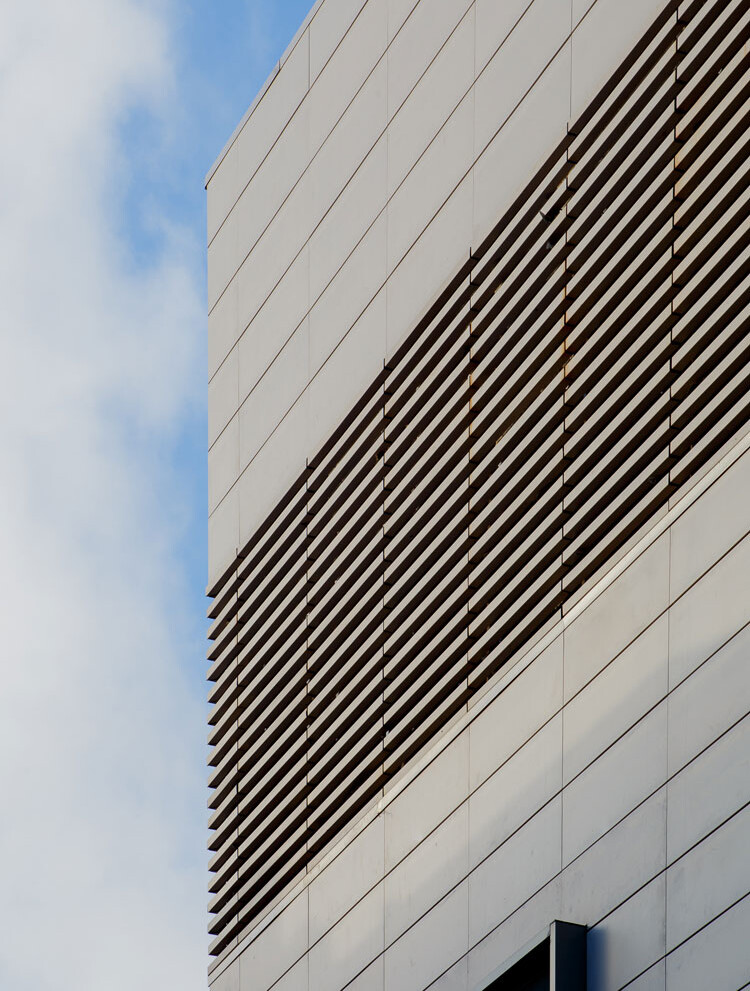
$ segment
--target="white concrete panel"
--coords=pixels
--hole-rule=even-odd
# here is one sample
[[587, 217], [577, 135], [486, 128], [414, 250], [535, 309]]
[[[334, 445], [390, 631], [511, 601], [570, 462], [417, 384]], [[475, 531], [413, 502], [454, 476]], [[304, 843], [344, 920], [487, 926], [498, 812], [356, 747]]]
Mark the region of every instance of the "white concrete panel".
[[609, 664], [593, 681], [568, 703], [564, 711], [564, 782], [568, 782], [632, 726], [646, 712], [666, 696], [668, 688], [668, 615], [659, 618]]
[[384, 908], [383, 887], [381, 883], [366, 895], [342, 920], [311, 948], [309, 955], [309, 991], [338, 991], [367, 967], [384, 948]]
[[312, 882], [309, 889], [310, 919], [310, 942], [315, 942], [382, 878], [384, 870], [384, 819], [380, 815], [362, 831]]
[[569, 102], [570, 49], [569, 43], [555, 58], [520, 105], [505, 123], [484, 151], [477, 146], [476, 152], [479, 156], [474, 170], [473, 243], [476, 248], [492, 229], [566, 133]]
[[636, 561], [584, 610], [565, 631], [565, 697], [567, 702], [575, 694], [667, 608], [669, 591], [669, 534], [665, 533], [641, 554]]
[[667, 705], [665, 701], [647, 715], [566, 787], [563, 796], [563, 862], [568, 864], [634, 808], [667, 779]]
[[388, 26], [388, 39], [389, 44], [402, 28], [406, 20], [416, 6], [419, 0], [387, 0]]
[[469, 988], [475, 989], [532, 939], [549, 926], [550, 921], [561, 918], [561, 878], [557, 876], [523, 904], [505, 921], [494, 929], [482, 940], [472, 947], [468, 956], [469, 968]]
[[471, 243], [472, 179], [471, 175], [464, 180], [390, 277], [388, 283], [388, 354], [392, 355], [468, 257]]
[[242, 193], [233, 211], [237, 215], [239, 260], [243, 259], [253, 248], [268, 225], [305, 171], [310, 160], [309, 133], [309, 121], [307, 104], [303, 103], [294, 114], [252, 179]]
[[562, 636], [558, 638], [527, 666], [470, 725], [471, 753], [470, 783], [472, 791], [484, 781], [514, 753], [546, 722], [562, 707], [562, 685], [563, 651]]
[[[388, 189], [389, 195], [397, 188], [449, 116], [472, 86], [474, 74], [474, 12], [472, 6], [390, 122], [388, 134]], [[420, 7], [431, 8], [427, 0], [422, 0]]]
[[455, 964], [430, 985], [430, 991], [468, 991], [468, 956], [464, 956]]
[[269, 924], [240, 956], [240, 991], [266, 991], [308, 950], [308, 904], [306, 889], [278, 915]]
[[316, 79], [310, 93], [310, 120], [311, 148], [313, 155], [328, 136], [349, 104], [385, 51], [387, 43], [387, 21], [386, 0], [368, 0], [346, 35]]
[[[386, 219], [384, 215], [376, 220], [330, 283], [310, 312], [310, 374], [315, 375], [368, 309], [379, 309], [382, 326], [372, 337], [371, 343], [380, 342], [377, 350], [378, 366], [375, 373], [380, 370], [385, 354], [385, 289]], [[363, 358], [368, 367], [372, 367], [369, 357], [370, 348], [366, 348]], [[374, 302], [379, 293], [380, 303]], [[355, 358], [350, 349], [350, 357]]]
[[670, 772], [674, 773], [712, 742], [750, 709], [750, 626], [745, 628], [695, 672], [671, 694], [669, 701], [669, 746]]
[[261, 523], [304, 468], [306, 463], [309, 406], [307, 390], [295, 404], [279, 425], [270, 439], [260, 450], [252, 462], [242, 473], [239, 484], [239, 523], [241, 544], [245, 544], [257, 527]]
[[293, 333], [303, 321], [309, 309], [309, 248], [306, 246], [287, 270], [274, 292], [270, 295], [240, 339], [238, 348], [239, 382], [239, 402], [243, 401], [272, 363]]
[[[398, 110], [447, 40], [471, 4], [468, 0], [420, 0], [390, 45], [388, 52], [388, 110], [391, 117]], [[473, 65], [473, 42], [472, 38], [472, 61]]]
[[[566, 40], [570, 31], [570, 6], [563, 0], [535, 0], [496, 54], [478, 76], [475, 87], [476, 131], [475, 151], [477, 156], [484, 150], [506, 120], [527, 93]], [[548, 135], [549, 146], [554, 145], [556, 139], [554, 135]]]
[[240, 976], [239, 971], [240, 965], [239, 960], [235, 960], [233, 963], [214, 979], [209, 978], [211, 991], [240, 991]]
[[[315, 224], [320, 222], [340, 194], [345, 197], [347, 182], [357, 183], [357, 174], [365, 159], [384, 134], [387, 122], [386, 101], [386, 63], [384, 58], [375, 67], [332, 132], [322, 146], [310, 166], [310, 184], [313, 220]], [[368, 202], [364, 203], [361, 187], [358, 205], [360, 213], [365, 209], [373, 217], [385, 203], [385, 184], [371, 166], [367, 172], [371, 185]], [[346, 215], [339, 212], [338, 222], [346, 225]]]
[[713, 991], [734, 991], [745, 986], [750, 978], [750, 941], [747, 937], [750, 932], [750, 896], [745, 898], [667, 957], [667, 991], [704, 991], [709, 988]]
[[207, 186], [207, 245], [210, 243], [234, 204], [237, 198], [239, 190], [238, 165], [238, 154], [237, 143], [234, 142], [211, 178]]
[[239, 412], [240, 430], [240, 465], [242, 470], [249, 463], [305, 389], [309, 379], [309, 322], [305, 320], [283, 347], [274, 361], [244, 402]]
[[678, 684], [750, 620], [750, 596], [748, 589], [747, 576], [750, 572], [750, 537], [747, 537], [725, 556], [697, 583], [690, 588], [670, 609], [670, 687]]
[[666, 789], [662, 789], [636, 809], [565, 869], [562, 876], [562, 918], [593, 926], [665, 868]]
[[248, 119], [236, 140], [238, 157], [238, 174], [241, 189], [248, 183], [307, 93], [309, 82], [309, 36], [307, 31], [299, 40]]
[[207, 300], [209, 313], [215, 305], [236, 271], [240, 262], [238, 247], [238, 222], [236, 213], [232, 211], [207, 249]]
[[472, 868], [493, 851], [562, 788], [562, 715], [558, 714], [540, 730], [490, 777], [470, 798], [470, 861]]
[[241, 333], [238, 316], [238, 285], [236, 279], [228, 287], [215, 306], [208, 315], [208, 376], [210, 380], [236, 343]]
[[384, 985], [384, 957], [381, 955], [354, 979], [351, 983], [347, 985], [347, 991], [383, 991]]
[[507, 918], [524, 901], [530, 897], [560, 871], [560, 838], [562, 805], [559, 797], [548, 804], [476, 869], [469, 877], [469, 922], [470, 944], [474, 944]]
[[692, 762], [668, 783], [667, 851], [670, 862], [680, 856], [750, 800], [750, 717], [749, 715]]
[[[351, 180], [311, 238], [310, 245], [310, 298], [313, 305], [332, 280], [339, 272], [349, 256], [359, 247], [371, 226], [382, 219], [381, 229], [374, 232], [371, 239], [385, 238], [384, 215], [378, 217], [385, 205], [387, 166], [387, 140], [383, 137]], [[376, 273], [367, 277], [367, 285], [380, 287], [385, 280], [385, 243], [381, 254], [375, 259]], [[364, 295], [355, 285], [349, 291], [360, 298]], [[351, 268], [347, 277], [353, 278]]]
[[[390, 274], [426, 228], [470, 168], [472, 163], [473, 95], [469, 93], [445, 124], [388, 203], [388, 270]], [[426, 301], [433, 302], [429, 295]]]
[[667, 873], [667, 945], [668, 951], [690, 937], [731, 905], [750, 891], [750, 808], [745, 808], [670, 867]]
[[650, 968], [644, 974], [628, 985], [628, 991], [665, 991], [666, 985], [666, 964], [663, 959]]
[[467, 882], [463, 882], [387, 950], [385, 956], [385, 991], [421, 991], [462, 957], [468, 950], [467, 918], [468, 906]]
[[382, 369], [386, 335], [386, 317], [385, 290], [382, 290], [328, 358], [312, 380], [309, 389], [310, 415], [308, 431], [308, 457], [312, 457]]
[[573, 0], [573, 23], [575, 27], [573, 37], [572, 114], [574, 119], [581, 113], [648, 28], [659, 12], [666, 4], [668, 0], [631, 0], [627, 3], [615, 0]]
[[208, 443], [210, 448], [237, 411], [239, 404], [239, 393], [238, 348], [234, 347], [219, 368], [209, 383], [208, 388]]
[[495, 0], [476, 0], [476, 71], [478, 75], [505, 41], [527, 9], [531, 5], [530, 0], [506, 0], [502, 4]]
[[750, 451], [730, 467], [671, 527], [671, 595], [673, 601], [712, 566], [714, 562], [750, 531], [750, 499], [746, 496], [750, 490]]
[[647, 970], [665, 954], [666, 925], [665, 910], [666, 880], [663, 873], [637, 893], [589, 932], [587, 938], [587, 955], [588, 987], [601, 991], [617, 991], [638, 975]]
[[439, 754], [417, 778], [385, 808], [385, 849], [386, 869], [389, 870], [398, 863], [441, 822], [457, 808], [468, 797], [469, 765], [469, 738], [467, 733], [463, 733]]
[[221, 501], [237, 481], [239, 474], [239, 417], [235, 415], [208, 452], [208, 494], [209, 514], [213, 513]]
[[307, 958], [305, 955], [285, 973], [273, 987], [273, 991], [307, 991], [308, 987], [308, 965]]
[[316, 11], [309, 28], [310, 44], [310, 78], [313, 83], [341, 41], [364, 5], [366, 0], [325, 0]]
[[306, 173], [287, 199], [249, 256], [244, 261], [236, 276], [238, 287], [238, 318], [240, 326], [247, 328], [274, 289], [280, 289], [282, 277], [305, 245], [311, 229], [311, 211], [308, 182]]
[[232, 564], [240, 544], [239, 529], [239, 485], [235, 485], [209, 517], [208, 526], [208, 564], [209, 586]]
[[390, 944], [434, 905], [453, 887], [466, 876], [468, 869], [468, 840], [469, 818], [468, 804], [466, 802], [426, 838], [385, 878], [385, 924], [386, 944]]

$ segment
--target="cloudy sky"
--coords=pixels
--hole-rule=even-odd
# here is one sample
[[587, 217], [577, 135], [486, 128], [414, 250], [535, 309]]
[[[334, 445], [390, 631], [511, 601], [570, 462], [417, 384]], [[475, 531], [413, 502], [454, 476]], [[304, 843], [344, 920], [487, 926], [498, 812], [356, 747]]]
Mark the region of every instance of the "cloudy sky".
[[0, 0], [0, 456], [0, 576], [4, 624], [0, 710], [0, 987], [5, 991], [191, 991], [206, 987], [205, 760], [205, 402], [204, 175], [303, 18], [311, 0]]

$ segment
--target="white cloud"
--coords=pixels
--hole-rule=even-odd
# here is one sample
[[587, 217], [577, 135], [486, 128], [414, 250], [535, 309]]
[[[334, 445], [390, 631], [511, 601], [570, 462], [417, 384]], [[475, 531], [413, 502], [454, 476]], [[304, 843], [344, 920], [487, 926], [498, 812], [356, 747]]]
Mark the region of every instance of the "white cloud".
[[203, 389], [203, 306], [197, 278], [200, 249], [162, 218], [165, 240], [153, 265], [137, 266], [118, 230], [131, 167], [117, 130], [128, 113], [148, 111], [167, 127], [175, 92], [168, 25], [160, 8], [130, 0], [3, 0], [0, 40], [0, 341], [0, 591], [4, 620], [0, 706], [0, 780], [4, 798], [0, 820], [0, 987], [9, 991], [195, 990], [205, 986], [203, 709], [190, 668], [201, 664], [196, 627], [177, 551], [192, 509], [180, 473], [165, 456]]

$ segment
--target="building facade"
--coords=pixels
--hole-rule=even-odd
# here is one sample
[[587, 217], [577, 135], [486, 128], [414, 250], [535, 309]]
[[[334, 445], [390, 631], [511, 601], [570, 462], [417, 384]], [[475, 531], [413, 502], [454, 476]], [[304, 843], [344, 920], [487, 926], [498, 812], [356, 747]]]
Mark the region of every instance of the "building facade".
[[208, 176], [210, 735], [210, 985], [213, 991], [509, 991], [523, 988], [739, 991], [750, 986], [750, 29], [750, 0], [319, 0]]

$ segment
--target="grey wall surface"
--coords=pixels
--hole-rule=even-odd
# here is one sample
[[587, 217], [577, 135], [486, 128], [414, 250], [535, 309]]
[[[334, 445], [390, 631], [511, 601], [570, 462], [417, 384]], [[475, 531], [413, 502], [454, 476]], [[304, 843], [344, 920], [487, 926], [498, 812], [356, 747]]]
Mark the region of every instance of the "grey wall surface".
[[212, 991], [295, 991], [473, 989], [555, 917], [588, 925], [589, 991], [672, 989], [676, 991], [736, 991], [750, 981], [750, 702], [750, 437], [734, 448], [539, 644], [506, 673], [407, 777], [386, 792], [385, 797], [242, 943], [213, 968]]
[[325, 0], [316, 7], [208, 180], [209, 406], [209, 583], [221, 574], [287, 486], [356, 399], [530, 175], [664, 4], [663, 0], [595, 0], [474, 0]]

